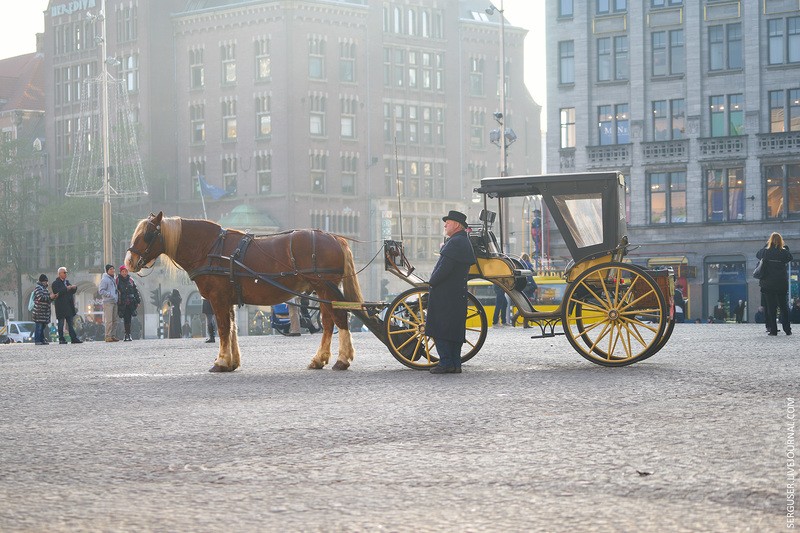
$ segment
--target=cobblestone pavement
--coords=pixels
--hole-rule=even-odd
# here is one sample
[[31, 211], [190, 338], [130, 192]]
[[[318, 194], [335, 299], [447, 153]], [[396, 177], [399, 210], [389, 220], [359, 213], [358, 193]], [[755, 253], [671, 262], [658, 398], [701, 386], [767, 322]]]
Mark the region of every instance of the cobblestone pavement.
[[242, 369], [230, 374], [207, 373], [217, 351], [201, 339], [136, 341], [131, 343], [0, 347], [0, 529], [4, 531], [649, 531], [775, 531], [787, 528], [787, 398], [798, 397], [800, 336], [766, 337], [761, 325], [685, 325], [680, 325], [663, 351], [645, 362], [622, 368], [601, 368], [581, 358], [562, 337], [531, 341], [521, 329], [491, 330], [485, 346], [460, 375], [436, 376], [402, 367], [370, 333], [355, 333], [356, 360], [347, 372], [305, 370], [320, 337], [242, 337]]

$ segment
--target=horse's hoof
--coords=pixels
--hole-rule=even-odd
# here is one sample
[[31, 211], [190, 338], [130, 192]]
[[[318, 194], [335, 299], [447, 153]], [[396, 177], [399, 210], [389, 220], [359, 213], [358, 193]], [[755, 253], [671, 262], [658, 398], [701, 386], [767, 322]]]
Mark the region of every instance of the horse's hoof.
[[319, 364], [312, 361], [308, 366], [307, 369], [322, 369], [324, 365]]
[[349, 367], [349, 363], [341, 362], [343, 361], [337, 361], [332, 367], [333, 370], [347, 370]]
[[214, 364], [209, 370], [209, 372], [216, 373], [228, 372], [232, 372], [235, 368], [224, 367]]

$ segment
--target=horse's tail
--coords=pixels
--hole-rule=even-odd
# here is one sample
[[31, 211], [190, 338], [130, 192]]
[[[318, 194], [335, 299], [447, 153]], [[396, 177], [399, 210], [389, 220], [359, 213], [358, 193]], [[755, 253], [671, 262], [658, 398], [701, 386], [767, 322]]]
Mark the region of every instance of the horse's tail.
[[351, 250], [347, 242], [344, 238], [337, 236], [337, 239], [341, 245], [344, 257], [343, 279], [342, 280], [344, 296], [348, 301], [364, 302], [355, 267], [353, 255]]

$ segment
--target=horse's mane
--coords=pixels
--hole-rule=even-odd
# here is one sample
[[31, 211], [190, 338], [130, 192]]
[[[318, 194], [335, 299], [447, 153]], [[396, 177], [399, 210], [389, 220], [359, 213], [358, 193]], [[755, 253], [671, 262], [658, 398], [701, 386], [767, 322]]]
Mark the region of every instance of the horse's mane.
[[[168, 257], [169, 261], [162, 262], [168, 276], [174, 277], [181, 268], [172, 258], [176, 256], [178, 244], [182, 233], [182, 218], [175, 216], [171, 217], [163, 217], [161, 223], [161, 232], [164, 242], [165, 251], [163, 255]], [[132, 238], [131, 243], [135, 242], [137, 238], [146, 231], [148, 219], [142, 219], [137, 225]]]

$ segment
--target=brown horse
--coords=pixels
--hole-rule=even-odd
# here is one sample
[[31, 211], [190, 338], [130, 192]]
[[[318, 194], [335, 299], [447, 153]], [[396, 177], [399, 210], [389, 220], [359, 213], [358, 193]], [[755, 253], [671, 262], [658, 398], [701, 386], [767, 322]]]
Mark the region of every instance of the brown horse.
[[[165, 217], [161, 212], [139, 222], [133, 234], [125, 262], [132, 273], [151, 267], [160, 254], [165, 254], [195, 282], [201, 295], [209, 301], [214, 311], [219, 331], [220, 351], [210, 372], [229, 372], [241, 366], [234, 308], [237, 304], [271, 305], [285, 302], [297, 293], [315, 291], [319, 298], [328, 302], [343, 299], [338, 287], [341, 283], [346, 301], [363, 302], [350, 247], [343, 237], [316, 230], [296, 230], [274, 235], [254, 237], [236, 230], [223, 230], [218, 224], [205, 220]], [[332, 369], [347, 370], [354, 355], [346, 311], [333, 309], [330, 303], [320, 302], [323, 333], [320, 347], [308, 366], [311, 370], [323, 368], [329, 362], [334, 323], [339, 329], [339, 346], [338, 359]]]

